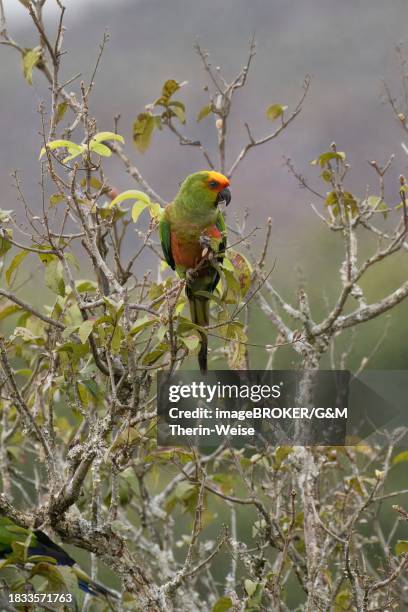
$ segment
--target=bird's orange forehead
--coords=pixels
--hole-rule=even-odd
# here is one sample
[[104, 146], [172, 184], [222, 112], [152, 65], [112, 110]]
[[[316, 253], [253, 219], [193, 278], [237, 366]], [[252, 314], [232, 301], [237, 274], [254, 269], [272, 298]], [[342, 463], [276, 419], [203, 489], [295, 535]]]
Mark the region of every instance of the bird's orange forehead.
[[216, 181], [219, 185], [219, 189], [223, 189], [229, 186], [230, 184], [229, 180], [227, 177], [220, 173], [215, 171], [209, 171], [208, 173], [208, 177], [209, 181]]

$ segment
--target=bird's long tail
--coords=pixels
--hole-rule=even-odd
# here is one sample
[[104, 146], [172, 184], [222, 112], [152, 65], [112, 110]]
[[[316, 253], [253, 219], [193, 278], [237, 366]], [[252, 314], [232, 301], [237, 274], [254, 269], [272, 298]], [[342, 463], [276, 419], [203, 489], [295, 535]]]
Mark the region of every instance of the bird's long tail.
[[[193, 323], [202, 327], [208, 326], [209, 322], [209, 302], [208, 298], [202, 296], [198, 296], [193, 293], [191, 289], [187, 285], [186, 292], [189, 302], [191, 318]], [[204, 374], [207, 372], [207, 362], [208, 344], [207, 335], [200, 331], [200, 348], [198, 356], [198, 360], [201, 373]]]
[[94, 596], [102, 596], [115, 599], [118, 599], [118, 594], [115, 592], [105, 587], [99, 583], [93, 580], [84, 572], [77, 566], [74, 566], [73, 569], [77, 577], [78, 581], [78, 586], [85, 592], [90, 594]]

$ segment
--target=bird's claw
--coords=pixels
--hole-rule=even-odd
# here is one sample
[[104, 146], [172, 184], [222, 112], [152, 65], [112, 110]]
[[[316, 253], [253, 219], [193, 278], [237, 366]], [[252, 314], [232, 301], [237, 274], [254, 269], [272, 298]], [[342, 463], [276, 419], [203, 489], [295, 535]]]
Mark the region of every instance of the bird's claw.
[[187, 284], [191, 283], [194, 279], [194, 269], [189, 268], [189, 269], [186, 270], [186, 276], [185, 274], [186, 282]]
[[202, 234], [199, 239], [200, 245], [201, 247], [210, 249], [211, 247], [211, 238], [208, 236], [204, 234]]

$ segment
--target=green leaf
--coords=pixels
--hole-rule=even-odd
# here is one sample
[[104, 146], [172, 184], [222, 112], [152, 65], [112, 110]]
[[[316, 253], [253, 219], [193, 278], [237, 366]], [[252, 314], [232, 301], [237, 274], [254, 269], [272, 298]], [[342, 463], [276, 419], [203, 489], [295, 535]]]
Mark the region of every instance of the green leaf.
[[97, 290], [97, 286], [96, 282], [90, 280], [84, 279], [86, 280], [79, 280], [75, 281], [76, 290], [80, 293], [89, 292], [94, 292]]
[[160, 324], [156, 332], [156, 336], [159, 341], [162, 342], [168, 330], [167, 326], [163, 324]]
[[352, 477], [351, 479], [350, 477], [349, 484], [351, 488], [353, 488], [362, 498], [364, 495], [363, 490], [361, 486], [361, 484], [358, 478], [356, 477]]
[[401, 452], [394, 457], [392, 461], [393, 465], [396, 465], [403, 462], [407, 462], [408, 460], [408, 451], [405, 451]]
[[48, 288], [53, 292], [63, 297], [65, 294], [65, 283], [63, 275], [63, 270], [62, 265], [60, 261], [55, 259], [46, 264], [45, 277], [45, 283]]
[[6, 280], [8, 285], [12, 284], [11, 283], [13, 272], [16, 271], [22, 262], [29, 253], [29, 251], [27, 251], [23, 250], [18, 253], [12, 260], [8, 268], [5, 273]]
[[376, 212], [380, 212], [383, 216], [386, 220], [390, 211], [390, 210], [387, 205], [383, 200], [378, 206], [376, 210]]
[[196, 335], [193, 335], [189, 336], [184, 336], [179, 339], [185, 344], [189, 351], [193, 351], [194, 350], [198, 347], [199, 343], [199, 339]]
[[[162, 463], [166, 464], [171, 461], [176, 457], [184, 464], [189, 462], [195, 458], [192, 453], [184, 449], [179, 448], [163, 449], [158, 448], [148, 455], [144, 457], [145, 462], [156, 461], [158, 460]], [[127, 469], [121, 476], [125, 475], [125, 477], [133, 477], [131, 472], [126, 473]], [[136, 489], [137, 491], [137, 484]]]
[[96, 153], [101, 156], [105, 157], [109, 157], [113, 155], [111, 149], [104, 144], [103, 143], [95, 142], [91, 141], [89, 144], [89, 148], [92, 152]]
[[116, 324], [111, 340], [111, 348], [112, 352], [116, 354], [120, 351], [121, 341], [123, 337], [123, 331], [120, 325]]
[[330, 182], [332, 178], [332, 173], [331, 171], [326, 169], [327, 170], [323, 170], [320, 176], [321, 176], [322, 180], [323, 180], [326, 182]]
[[80, 268], [80, 266], [79, 262], [75, 255], [71, 252], [66, 252], [65, 255], [66, 260], [77, 269], [78, 272]]
[[[52, 150], [60, 148], [66, 148], [71, 156], [72, 158], [79, 155], [84, 151], [83, 147], [69, 140], [59, 139], [60, 140], [51, 141], [47, 144], [47, 148]], [[40, 151], [39, 160], [46, 153], [46, 149], [44, 146]]]
[[278, 104], [273, 104], [267, 108], [266, 115], [269, 120], [275, 120], [279, 117], [283, 115], [284, 111], [289, 107]]
[[315, 159], [310, 162], [311, 165], [319, 165], [323, 167], [329, 164], [330, 161], [335, 160], [345, 162], [346, 156], [344, 152], [330, 151], [322, 154]]
[[361, 203], [375, 210], [375, 212], [381, 212], [386, 220], [390, 210], [386, 203], [380, 197], [374, 196], [370, 196]]
[[[343, 194], [343, 202], [345, 211], [353, 216], [358, 215], [358, 204], [355, 198], [352, 193], [345, 191]], [[336, 192], [332, 191], [333, 192], [328, 193], [325, 201], [325, 206], [331, 207], [333, 214], [337, 217], [340, 213], [340, 203]]]
[[334, 191], [328, 193], [326, 198], [325, 201], [325, 205], [332, 208], [332, 211], [335, 216], [338, 216], [340, 211], [337, 195]]
[[349, 211], [353, 217], [357, 215], [358, 213], [358, 205], [357, 201], [353, 195], [349, 192], [345, 191], [343, 197], [344, 205], [348, 213]]
[[223, 493], [228, 494], [232, 493], [234, 489], [235, 479], [232, 473], [218, 473], [213, 476], [212, 479], [219, 487]]
[[65, 353], [69, 353], [71, 359], [75, 362], [89, 353], [89, 349], [87, 344], [80, 344], [72, 342], [68, 342], [58, 347], [58, 352]]
[[231, 271], [223, 266], [223, 276], [226, 283], [227, 289], [227, 295], [223, 297], [227, 303], [231, 303], [236, 302], [236, 298], [240, 293], [240, 286], [239, 282], [236, 277], [234, 272]]
[[138, 333], [142, 330], [158, 322], [160, 320], [157, 318], [151, 318], [147, 315], [137, 320], [135, 324], [130, 331], [130, 335], [134, 335]]
[[278, 446], [274, 454], [274, 456], [276, 463], [276, 467], [279, 468], [284, 460], [293, 450], [293, 448], [289, 446]]
[[167, 353], [168, 349], [168, 345], [165, 343], [160, 343], [156, 348], [145, 356], [143, 360], [143, 365], [151, 365], [153, 364]]
[[[78, 595], [78, 578], [75, 573], [75, 569], [71, 567], [65, 566], [58, 566], [58, 570], [60, 574], [63, 578], [64, 583], [66, 592], [72, 594], [76, 594], [76, 598]], [[104, 610], [106, 611], [106, 607]]]
[[161, 115], [154, 115], [153, 118], [155, 125], [156, 128], [160, 130], [162, 130], [162, 119]]
[[164, 84], [162, 88], [162, 96], [165, 100], [169, 101], [169, 100], [174, 93], [180, 89], [181, 85], [177, 81], [173, 79], [168, 79]]
[[100, 398], [101, 390], [96, 382], [92, 379], [87, 379], [82, 381], [81, 381], [91, 395], [96, 399]]
[[63, 119], [68, 108], [68, 104], [67, 102], [63, 102], [58, 104], [56, 114], [56, 124], [57, 124]]
[[138, 190], [128, 190], [123, 192], [113, 199], [111, 203], [110, 202], [110, 207], [113, 207], [122, 202], [129, 199], [133, 199], [137, 201], [141, 201], [148, 205], [151, 203], [149, 196], [142, 192]]
[[152, 218], [152, 219], [159, 220], [164, 210], [159, 203], [153, 203], [149, 204], [149, 211]]
[[132, 220], [136, 223], [141, 213], [148, 207], [150, 214], [153, 219], [159, 219], [163, 210], [160, 204], [151, 202], [149, 196], [138, 190], [128, 190], [117, 196], [109, 205], [110, 208], [115, 206], [123, 201], [130, 199], [136, 199], [136, 201], [133, 205], [131, 214]]
[[171, 105], [171, 110], [177, 117], [183, 125], [184, 124], [186, 123], [185, 111], [181, 102], [178, 102], [174, 101], [169, 103], [169, 108]]
[[238, 280], [240, 291], [241, 296], [244, 297], [247, 293], [250, 288], [251, 284], [252, 269], [247, 259], [241, 254], [234, 250], [229, 250], [228, 257], [224, 259], [224, 266], [227, 260], [232, 264], [233, 271], [236, 278]]
[[248, 579], [246, 579], [244, 583], [245, 590], [247, 593], [250, 598], [255, 592], [258, 584], [258, 583], [255, 582]]
[[225, 257], [222, 264], [224, 269], [229, 271], [234, 272], [234, 266], [229, 257]]
[[[91, 187], [95, 189], [99, 190], [102, 188], [102, 184], [96, 177], [92, 176], [91, 175], [89, 182]], [[80, 183], [83, 188], [86, 188], [88, 183], [87, 178], [84, 177], [81, 181]]]
[[[335, 601], [335, 603], [339, 606], [340, 610], [349, 610], [350, 608], [350, 603], [352, 599], [352, 596], [349, 590], [341, 590], [337, 595]], [[338, 610], [335, 611], [338, 612]]]
[[54, 206], [61, 202], [65, 200], [65, 198], [63, 195], [59, 194], [53, 194], [49, 199], [51, 207], [52, 206]]
[[32, 375], [32, 370], [28, 368], [23, 368], [14, 371], [14, 374], [17, 375], [28, 377]]
[[228, 340], [227, 344], [228, 350], [228, 364], [231, 369], [236, 370], [244, 368], [245, 358], [245, 343], [247, 339], [242, 323], [238, 321], [235, 321], [227, 325], [227, 331], [226, 336]]
[[63, 590], [65, 591], [67, 587], [63, 576], [57, 567], [48, 563], [44, 562], [40, 562], [33, 567], [31, 571], [31, 576], [39, 575], [45, 577], [48, 583], [48, 589], [53, 592], [57, 593]]
[[231, 609], [233, 605], [232, 602], [231, 598], [226, 596], [224, 596], [219, 598], [212, 608], [212, 612], [225, 612]]
[[[75, 152], [63, 158], [62, 163], [66, 164], [70, 161], [74, 159], [79, 155], [84, 153], [86, 148], [85, 145], [81, 147], [80, 148], [80, 152]], [[86, 202], [82, 199], [77, 200], [81, 203], [82, 203]]]
[[89, 336], [93, 330], [93, 328], [95, 321], [93, 320], [86, 320], [79, 326], [78, 333], [80, 339], [83, 345], [86, 342]]
[[224, 302], [223, 301], [220, 297], [215, 294], [208, 291], [196, 291], [195, 290], [194, 295], [205, 297], [210, 300], [214, 301], [221, 306], [222, 306]]
[[143, 154], [148, 148], [150, 144], [152, 135], [155, 127], [155, 120], [152, 114], [147, 112], [144, 112], [139, 114], [135, 121], [133, 125], [133, 141], [137, 149]]
[[[48, 253], [38, 253], [38, 256], [41, 262], [45, 265], [52, 261], [57, 260], [57, 259], [56, 255]], [[37, 245], [37, 247], [40, 251], [43, 250], [50, 248], [51, 247], [44, 244], [42, 245]]]
[[185, 113], [185, 105], [181, 101], [173, 100], [169, 102], [169, 107], [173, 107], [172, 108], [176, 107], [180, 109]]
[[177, 331], [179, 335], [180, 334], [196, 329], [203, 332], [203, 333], [207, 333], [206, 332], [205, 328], [193, 323], [190, 319], [188, 319], [185, 317], [180, 316], [178, 319], [178, 327]]
[[14, 304], [9, 304], [11, 305], [6, 306], [0, 310], [0, 321], [1, 321], [10, 316], [22, 310], [18, 305]]
[[[14, 541], [10, 543], [13, 551], [13, 560], [21, 563], [25, 563], [27, 558], [27, 551], [24, 542], [18, 541]], [[31, 540], [31, 534], [29, 537], [30, 537]]]
[[10, 242], [10, 238], [12, 238], [12, 231], [7, 229], [5, 230], [1, 230], [0, 228], [0, 256], [5, 255], [12, 247], [12, 243]]
[[204, 118], [208, 116], [211, 113], [212, 109], [211, 105], [205, 105], [205, 106], [201, 108], [197, 115], [196, 121], [199, 122]]
[[104, 301], [108, 309], [113, 322], [118, 320], [122, 313], [124, 309], [124, 305], [122, 299], [118, 302], [105, 295], [104, 300]]
[[54, 565], [57, 564], [57, 560], [51, 557], [39, 555], [32, 555], [27, 558], [27, 562], [33, 563], [44, 562], [49, 563]]
[[408, 540], [398, 540], [398, 541], [395, 546], [395, 551], [397, 556], [399, 556], [403, 554], [404, 553], [408, 553]]
[[104, 132], [99, 132], [92, 138], [91, 142], [102, 142], [110, 140], [116, 141], [121, 143], [124, 144], [124, 140], [123, 136], [120, 135], [112, 132], [106, 131]]
[[14, 342], [15, 339], [20, 338], [24, 341], [31, 342], [39, 339], [38, 338], [38, 337], [33, 334], [30, 330], [24, 327], [15, 327], [13, 333], [9, 338], [9, 341]]
[[32, 85], [32, 75], [34, 67], [38, 65], [41, 59], [41, 47], [38, 46], [32, 49], [28, 49], [24, 50], [22, 55], [23, 71], [24, 77], [29, 84]]
[[132, 208], [131, 215], [133, 222], [136, 223], [140, 215], [145, 209], [145, 208], [149, 205], [142, 201], [136, 201]]

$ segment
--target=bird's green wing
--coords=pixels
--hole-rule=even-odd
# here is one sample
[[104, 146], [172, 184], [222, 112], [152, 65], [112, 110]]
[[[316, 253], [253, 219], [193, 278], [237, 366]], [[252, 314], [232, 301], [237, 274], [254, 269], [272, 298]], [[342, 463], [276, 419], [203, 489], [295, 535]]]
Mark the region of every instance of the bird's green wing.
[[175, 264], [171, 249], [171, 234], [170, 225], [167, 219], [165, 213], [161, 219], [159, 225], [159, 235], [162, 248], [165, 259], [169, 266], [174, 270], [175, 268]]
[[[224, 258], [225, 250], [227, 245], [226, 232], [226, 227], [224, 218], [222, 213], [219, 210], [216, 221], [216, 226], [221, 233], [222, 233], [223, 237], [219, 244], [217, 260], [222, 264]], [[215, 291], [219, 281], [220, 277], [218, 271], [214, 269], [214, 276], [207, 291], [211, 292]]]
[[[217, 219], [216, 222], [216, 226], [220, 231], [223, 235], [223, 239], [220, 243], [219, 249], [219, 253], [221, 254], [225, 253], [225, 251], [227, 244], [226, 231], [226, 227], [225, 220], [221, 211], [218, 211]], [[222, 258], [220, 258], [220, 261], [222, 261]]]
[[18, 526], [6, 517], [0, 517], [0, 551], [4, 548], [6, 548], [15, 542], [25, 542], [29, 534], [29, 530]]

